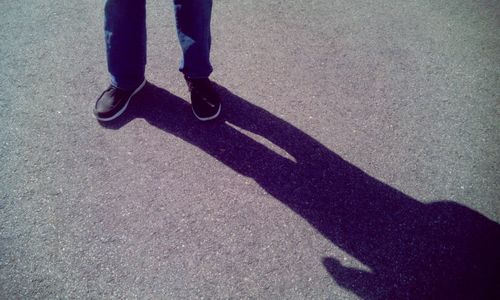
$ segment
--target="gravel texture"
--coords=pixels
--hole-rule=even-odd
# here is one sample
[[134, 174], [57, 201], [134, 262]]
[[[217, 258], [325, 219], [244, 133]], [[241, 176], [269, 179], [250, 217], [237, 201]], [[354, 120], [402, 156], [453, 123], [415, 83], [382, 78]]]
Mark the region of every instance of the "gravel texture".
[[153, 299], [190, 298], [332, 299], [498, 299], [500, 238], [499, 173], [500, 18], [498, 1], [436, 0], [339, 0], [279, 1], [215, 0], [213, 16], [213, 77], [223, 98], [223, 115], [216, 122], [200, 123], [191, 114], [188, 91], [177, 68], [180, 52], [175, 32], [172, 8], [170, 1], [148, 1], [148, 84], [123, 116], [111, 124], [99, 124], [91, 115], [92, 105], [108, 82], [103, 43], [103, 1], [0, 1], [0, 299]]

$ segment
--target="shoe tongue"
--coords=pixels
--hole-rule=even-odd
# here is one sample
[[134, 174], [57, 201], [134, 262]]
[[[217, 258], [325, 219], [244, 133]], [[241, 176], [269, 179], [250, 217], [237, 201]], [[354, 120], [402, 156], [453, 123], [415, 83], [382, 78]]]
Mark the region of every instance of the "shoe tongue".
[[201, 84], [209, 82], [209, 79], [207, 78], [196, 78], [192, 79], [188, 78], [187, 80], [195, 84]]
[[211, 86], [210, 83], [211, 82], [207, 79], [197, 79], [199, 80], [195, 83], [196, 85], [204, 90], [209, 90]]
[[112, 95], [114, 95], [127, 94], [128, 92], [126, 90], [115, 87], [113, 87], [111, 91]]

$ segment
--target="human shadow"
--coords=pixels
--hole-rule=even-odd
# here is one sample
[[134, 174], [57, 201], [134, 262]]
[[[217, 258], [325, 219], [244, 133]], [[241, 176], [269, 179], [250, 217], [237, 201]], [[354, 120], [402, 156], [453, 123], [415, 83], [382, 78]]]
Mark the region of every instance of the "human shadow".
[[[189, 104], [182, 99], [149, 83], [123, 116], [111, 123], [102, 125], [117, 130], [135, 118], [143, 118], [152, 125], [198, 147], [242, 175], [252, 178], [269, 193], [307, 221], [326, 238], [368, 267], [370, 272], [343, 266], [335, 257], [322, 257], [323, 264], [337, 284], [366, 299], [500, 299], [497, 287], [500, 267], [500, 226], [475, 211], [452, 201], [442, 201], [425, 204], [414, 199], [370, 176], [345, 160], [300, 130], [283, 120], [235, 95], [225, 88], [218, 86], [218, 90], [222, 97], [224, 112], [217, 121], [205, 123], [199, 122], [192, 116]], [[241, 129], [263, 137], [288, 153], [292, 158], [280, 154], [245, 134]]]

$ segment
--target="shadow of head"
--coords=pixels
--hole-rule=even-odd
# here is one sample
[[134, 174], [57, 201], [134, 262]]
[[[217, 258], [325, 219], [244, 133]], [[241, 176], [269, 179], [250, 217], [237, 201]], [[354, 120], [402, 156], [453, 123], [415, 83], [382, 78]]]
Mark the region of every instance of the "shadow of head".
[[285, 121], [237, 96], [221, 86], [216, 87], [222, 97], [223, 113], [216, 121], [203, 123], [193, 117], [188, 102], [156, 86], [149, 84], [123, 116], [115, 122], [104, 124], [108, 128], [117, 129], [138, 118], [145, 120], [154, 126], [178, 137], [198, 147], [237, 172], [252, 178], [268, 192], [310, 223], [326, 238], [369, 268], [370, 272], [362, 271], [343, 266], [334, 258], [324, 258], [323, 263], [334, 280], [340, 285], [367, 299], [478, 299], [490, 296], [497, 292], [495, 284], [499, 277], [500, 230], [499, 225], [468, 208], [450, 201], [424, 204], [377, 180], [343, 159], [300, 130]]

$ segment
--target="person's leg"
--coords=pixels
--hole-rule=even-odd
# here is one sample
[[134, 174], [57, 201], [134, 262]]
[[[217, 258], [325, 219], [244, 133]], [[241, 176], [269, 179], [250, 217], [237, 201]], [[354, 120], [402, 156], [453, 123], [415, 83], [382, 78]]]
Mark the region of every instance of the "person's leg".
[[190, 78], [208, 78], [213, 69], [210, 63], [210, 55], [211, 37], [210, 26], [212, 6], [212, 0], [174, 0], [176, 22], [178, 37], [182, 50], [183, 55], [181, 61], [179, 70], [185, 75]]
[[111, 80], [111, 85], [101, 95], [97, 100], [93, 110], [95, 117], [101, 121], [110, 121], [121, 115], [126, 109], [131, 99], [145, 86], [146, 44], [146, 13], [145, 0], [107, 0], [105, 4], [105, 20], [104, 24], [106, 49], [108, 68]]
[[127, 90], [133, 90], [143, 83], [146, 61], [146, 7], [145, 0], [107, 0], [105, 4], [105, 25], [104, 23], [106, 49], [108, 68], [111, 79], [111, 84], [116, 87]]
[[212, 0], [173, 0], [174, 4], [178, 37], [183, 55], [181, 61], [179, 70], [183, 73], [189, 88], [191, 96], [191, 102], [194, 115], [200, 120], [205, 121], [214, 119], [220, 114], [221, 108], [220, 99], [212, 83], [208, 78], [213, 70], [210, 61], [210, 55], [211, 37], [210, 26], [212, 6]]

